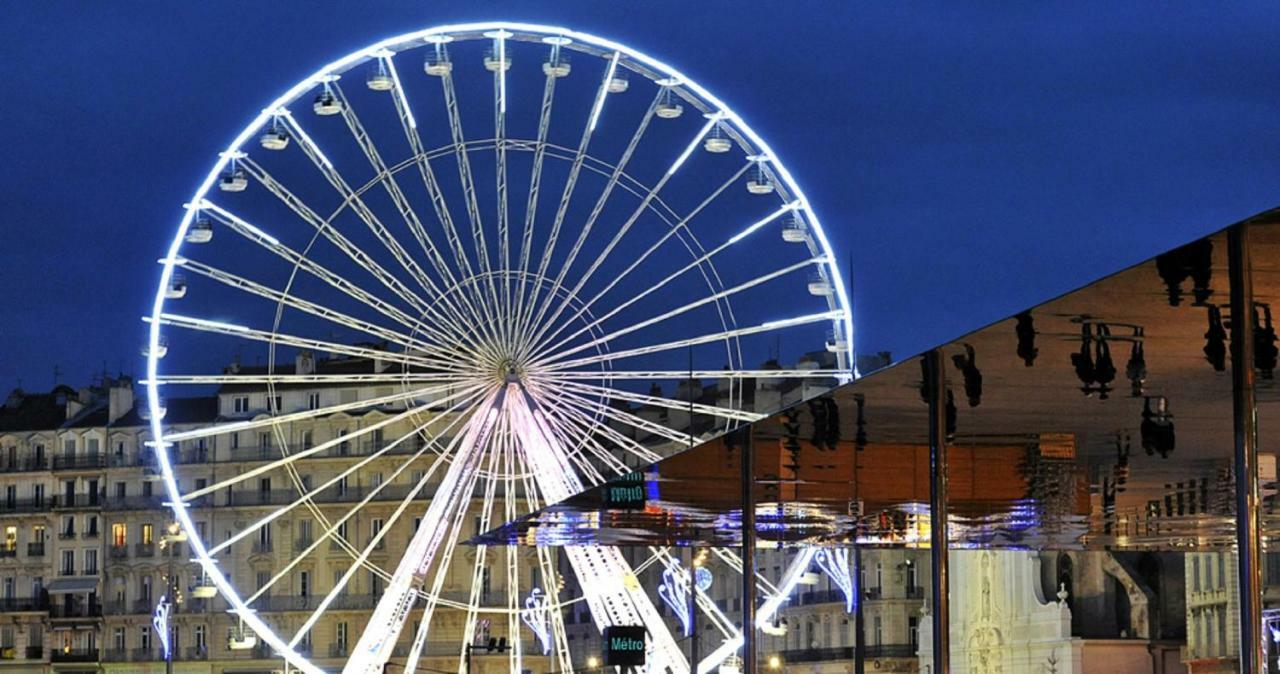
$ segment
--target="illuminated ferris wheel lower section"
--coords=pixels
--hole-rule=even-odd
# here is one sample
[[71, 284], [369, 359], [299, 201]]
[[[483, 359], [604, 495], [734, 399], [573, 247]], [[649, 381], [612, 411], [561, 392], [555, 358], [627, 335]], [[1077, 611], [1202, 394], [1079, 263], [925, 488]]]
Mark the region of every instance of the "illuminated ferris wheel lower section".
[[[581, 597], [567, 596], [550, 549], [538, 548], [528, 588], [517, 549], [476, 548], [468, 600], [448, 599], [445, 589], [466, 518], [479, 502], [478, 524], [484, 531], [629, 471], [627, 460], [650, 463], [695, 441], [694, 414], [709, 421], [712, 434], [762, 417], [744, 403], [744, 391], [765, 382], [836, 382], [849, 379], [852, 330], [848, 301], [825, 234], [802, 192], [765, 142], [720, 100], [664, 63], [607, 40], [554, 27], [497, 23], [440, 27], [396, 37], [328, 65], [269, 105], [228, 148], [192, 199], [168, 253], [150, 320], [147, 381], [153, 432], [166, 487], [208, 581], [241, 622], [241, 645], [254, 633], [294, 668], [319, 674], [303, 646], [363, 568], [387, 581], [342, 671], [375, 674], [395, 655], [409, 673], [424, 667], [434, 616], [443, 609], [466, 614], [457, 659], [475, 638], [481, 614], [505, 619], [510, 672], [520, 672], [529, 653], [553, 657], [558, 672], [574, 669], [561, 611], [582, 600], [596, 625], [645, 625], [650, 672], [707, 674], [742, 648], [742, 632], [701, 588], [688, 595], [689, 572], [668, 549], [655, 547], [634, 568], [615, 547], [565, 547], [561, 554], [580, 582]], [[164, 393], [171, 387], [239, 386], [264, 387], [270, 397], [298, 387], [377, 387], [374, 396], [177, 432], [164, 427]], [[279, 457], [191, 489], [182, 490], [174, 470], [175, 453], [185, 444], [248, 431], [282, 437]], [[265, 527], [295, 513], [317, 518], [323, 531], [251, 593], [236, 585], [216, 557], [252, 543]], [[197, 502], [279, 473], [287, 477], [298, 496], [217, 542], [196, 537], [192, 511]], [[326, 539], [351, 562], [300, 624], [273, 622], [257, 608], [274, 587], [284, 587]], [[777, 583], [756, 579], [764, 600], [755, 628], [769, 625], [796, 583], [816, 563], [842, 588], [853, 587], [843, 557], [803, 550]], [[465, 43], [487, 47], [481, 60], [493, 108], [493, 136], [469, 140], [463, 130], [466, 87], [459, 87]], [[519, 111], [508, 106], [512, 54], [536, 56], [544, 79], [540, 105], [525, 112], [538, 123], [533, 136], [515, 139], [507, 129]], [[373, 408], [390, 409], [386, 417], [314, 445], [283, 447], [290, 425]], [[595, 156], [615, 100], [648, 84], [653, 94], [614, 161]], [[388, 161], [390, 143], [356, 114], [359, 100], [339, 84], [363, 67], [369, 91], [389, 94], [381, 105], [409, 159]], [[266, 371], [191, 373], [187, 362], [216, 343], [267, 348]], [[353, 507], [335, 516], [318, 505], [322, 494], [376, 462], [406, 457]], [[660, 600], [682, 617], [690, 605], [722, 639], [691, 664], [657, 608]], [[391, 365], [355, 374], [273, 370], [277, 357], [306, 351]], [[745, 354], [772, 350], [783, 339], [828, 353], [833, 364], [750, 369]], [[412, 49], [424, 53], [426, 81], [438, 80], [442, 109], [429, 114], [398, 68]], [[313, 487], [300, 471], [352, 444], [369, 444], [375, 449]], [[364, 546], [345, 541], [347, 528], [370, 503], [390, 499], [395, 509]], [[668, 398], [643, 386], [699, 379], [725, 382], [716, 401]], [[477, 589], [491, 554], [506, 562], [506, 605], [489, 607]], [[393, 566], [380, 567], [375, 558], [395, 523], [422, 519]], [[345, 137], [330, 138], [288, 108], [311, 98], [316, 117], [341, 119]], [[701, 184], [687, 175], [700, 156], [732, 159], [733, 168]], [[584, 120], [575, 140], [557, 140], [553, 112], [567, 107]], [[600, 185], [588, 212], [574, 213], [575, 189], [588, 177]], [[727, 366], [694, 368], [692, 349], [717, 348]], [[740, 574], [743, 562], [732, 550], [716, 549], [714, 564]], [[652, 566], [661, 572], [665, 589], [643, 588], [636, 576]], [[432, 149], [426, 143], [428, 119], [443, 123], [444, 143]], [[492, 190], [477, 188], [481, 156], [492, 162]], [[567, 105], [570, 73], [593, 80]], [[411, 432], [382, 443], [383, 431], [407, 423]], [[788, 298], [782, 316], [757, 314], [778, 305], [779, 287]], [[402, 496], [389, 497], [388, 484], [411, 476]], [[524, 180], [520, 200], [511, 196], [516, 164]], [[644, 153], [661, 168], [642, 181]], [[349, 175], [366, 162], [371, 176], [362, 183]], [[268, 319], [245, 308], [252, 301], [268, 307]], [[560, 184], [550, 178], [552, 163], [564, 168]], [[287, 168], [272, 163], [287, 155], [300, 163]], [[252, 185], [259, 201], [236, 197]], [[327, 215], [317, 194], [337, 202]], [[271, 264], [288, 273], [269, 280]], [[421, 197], [405, 186], [421, 180]]]

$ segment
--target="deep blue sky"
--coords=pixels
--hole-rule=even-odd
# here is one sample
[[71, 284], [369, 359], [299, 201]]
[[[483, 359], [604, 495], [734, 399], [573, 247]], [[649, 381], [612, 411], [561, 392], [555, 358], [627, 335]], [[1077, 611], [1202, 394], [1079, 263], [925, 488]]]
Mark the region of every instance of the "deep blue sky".
[[613, 38], [671, 62], [716, 92], [767, 137], [804, 186], [842, 255], [853, 255], [860, 350], [916, 351], [1280, 201], [1280, 65], [1274, 36], [1280, 32], [1280, 8], [1273, 2], [1171, 8], [1165, 3], [1075, 2], [1012, 8], [1015, 3], [954, 4], [652, 1], [620, 3], [558, 2], [8, 3], [0, 26], [0, 324], [0, 387], [49, 388], [55, 364], [77, 385], [102, 368], [141, 371], [138, 349], [161, 255], [187, 197], [234, 133], [278, 92], [327, 61], [387, 36], [438, 23], [505, 18], [559, 24]]

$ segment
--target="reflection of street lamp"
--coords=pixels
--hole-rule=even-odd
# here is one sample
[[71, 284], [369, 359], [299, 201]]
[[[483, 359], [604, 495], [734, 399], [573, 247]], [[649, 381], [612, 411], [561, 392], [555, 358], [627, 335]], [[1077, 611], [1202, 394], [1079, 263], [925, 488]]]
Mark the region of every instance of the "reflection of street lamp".
[[157, 616], [164, 616], [162, 623], [156, 626], [166, 631], [162, 642], [166, 652], [166, 674], [172, 674], [173, 667], [176, 626], [173, 619], [173, 615], [180, 600], [178, 596], [179, 592], [174, 565], [175, 554], [171, 546], [186, 541], [187, 537], [178, 523], [173, 522], [166, 529], [166, 534], [161, 537], [159, 544], [162, 553], [166, 552], [167, 547], [168, 565], [167, 591], [161, 602], [167, 606], [157, 608]]
[[769, 655], [768, 662], [768, 668], [772, 670], [777, 670], [781, 668], [782, 664], [781, 658], [777, 654]]
[[588, 657], [586, 662], [588, 669], [594, 669], [598, 668], [600, 663], [598, 658], [594, 655]]

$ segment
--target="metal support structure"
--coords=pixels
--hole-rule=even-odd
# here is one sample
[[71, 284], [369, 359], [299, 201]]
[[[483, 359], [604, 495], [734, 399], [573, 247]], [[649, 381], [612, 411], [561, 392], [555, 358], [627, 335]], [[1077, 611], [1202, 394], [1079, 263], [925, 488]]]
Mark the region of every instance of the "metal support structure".
[[862, 582], [862, 555], [861, 548], [855, 538], [853, 549], [853, 567], [852, 580], [854, 591], [855, 646], [854, 653], [854, 674], [865, 674], [865, 660], [866, 656], [865, 643], [865, 621], [863, 607], [865, 597]]
[[756, 588], [755, 558], [756, 536], [754, 490], [754, 445], [752, 438], [751, 426], [748, 426], [738, 431], [741, 435], [742, 537], [742, 575], [743, 613], [742, 617], [743, 633], [743, 674], [757, 674], [756, 654], [755, 623], [757, 593]]
[[947, 465], [946, 383], [943, 355], [938, 349], [926, 353], [926, 386], [929, 395], [930, 491], [932, 622], [933, 674], [949, 674], [949, 612], [947, 494]]
[[688, 561], [687, 565], [689, 580], [689, 595], [691, 599], [689, 603], [690, 649], [689, 661], [691, 665], [690, 671], [696, 673], [697, 666], [700, 661], [699, 648], [699, 635], [697, 622], [698, 610], [697, 594], [698, 596], [697, 579], [698, 564], [697, 559], [697, 549], [693, 546], [688, 546]]
[[1259, 522], [1259, 486], [1257, 431], [1257, 413], [1253, 359], [1254, 351], [1254, 314], [1248, 230], [1248, 223], [1234, 225], [1228, 232], [1228, 251], [1230, 288], [1234, 447], [1234, 464], [1239, 605], [1240, 667], [1241, 674], [1256, 674], [1262, 671], [1263, 653], [1262, 617], [1261, 613], [1262, 579], [1259, 561], [1261, 542]]

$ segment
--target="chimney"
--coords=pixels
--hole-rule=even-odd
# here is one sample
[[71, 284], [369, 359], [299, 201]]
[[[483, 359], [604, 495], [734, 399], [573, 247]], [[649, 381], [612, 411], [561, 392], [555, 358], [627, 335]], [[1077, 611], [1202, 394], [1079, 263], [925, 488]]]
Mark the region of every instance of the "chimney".
[[300, 375], [309, 375], [315, 373], [315, 358], [312, 352], [308, 350], [302, 350], [295, 357], [295, 374]]
[[109, 424], [113, 423], [131, 411], [135, 404], [135, 397], [131, 377], [120, 377], [111, 384], [108, 395]]

